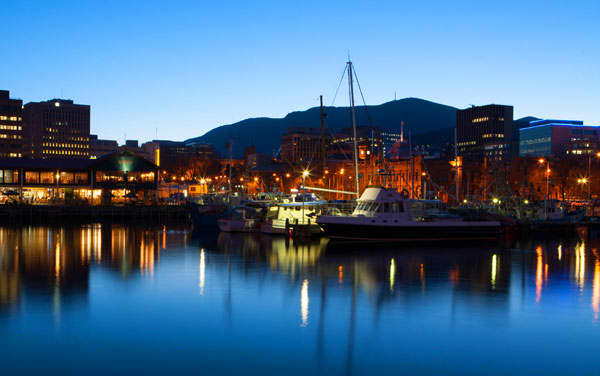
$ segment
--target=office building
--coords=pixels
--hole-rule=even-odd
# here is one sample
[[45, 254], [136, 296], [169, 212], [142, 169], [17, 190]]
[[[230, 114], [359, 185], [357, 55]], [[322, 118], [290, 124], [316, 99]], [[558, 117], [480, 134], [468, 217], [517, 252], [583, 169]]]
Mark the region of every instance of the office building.
[[22, 157], [23, 151], [23, 138], [22, 105], [22, 100], [15, 99], [11, 99], [8, 91], [4, 90], [0, 90], [0, 158], [17, 158]]
[[523, 157], [531, 156], [536, 157], [586, 156], [592, 154], [599, 152], [600, 134], [600, 126], [594, 126], [584, 125], [583, 121], [565, 120], [537, 120], [530, 122], [530, 126], [520, 129], [519, 155]]
[[24, 127], [27, 139], [24, 154], [32, 158], [52, 158], [85, 159], [90, 157], [90, 105], [75, 104], [72, 100], [53, 99], [42, 102], [29, 102], [24, 107]]
[[514, 135], [513, 122], [513, 106], [491, 104], [490, 105], [480, 106], [457, 111], [456, 116], [456, 124], [458, 153], [466, 161], [482, 161], [486, 158], [491, 161], [509, 160], [516, 152], [513, 142]]
[[320, 164], [323, 158], [321, 143], [321, 130], [317, 128], [299, 127], [289, 127], [282, 137], [281, 146], [281, 160], [293, 164], [301, 164], [305, 166], [312, 165], [316, 165]]

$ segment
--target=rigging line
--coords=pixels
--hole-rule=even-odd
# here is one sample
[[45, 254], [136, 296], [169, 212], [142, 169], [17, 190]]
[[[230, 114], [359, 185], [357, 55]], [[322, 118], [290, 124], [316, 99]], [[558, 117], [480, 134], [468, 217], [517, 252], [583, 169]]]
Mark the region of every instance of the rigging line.
[[352, 68], [354, 73], [354, 76], [356, 80], [363, 103], [367, 116], [369, 120], [370, 126], [372, 127], [374, 126], [373, 123], [371, 116], [368, 110], [368, 106], [366, 104], [362, 90], [360, 84], [354, 65]]
[[346, 63], [344, 70], [342, 74], [337, 88], [332, 102], [330, 106], [333, 106], [337, 97], [338, 93], [342, 83], [345, 76], [348, 65]]

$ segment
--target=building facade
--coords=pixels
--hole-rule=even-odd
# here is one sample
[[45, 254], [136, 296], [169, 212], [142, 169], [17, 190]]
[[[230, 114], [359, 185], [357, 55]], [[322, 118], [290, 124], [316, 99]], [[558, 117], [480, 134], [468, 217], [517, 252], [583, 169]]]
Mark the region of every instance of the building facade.
[[15, 99], [11, 99], [8, 91], [0, 90], [0, 158], [20, 158], [23, 154], [23, 141], [22, 100]]
[[25, 147], [25, 155], [34, 158], [51, 158], [88, 159], [90, 155], [90, 105], [75, 104], [72, 100], [53, 99], [48, 101], [27, 103], [24, 107], [24, 126], [26, 130], [27, 140]]
[[117, 151], [119, 148], [117, 141], [115, 140], [98, 139], [98, 135], [90, 135], [90, 158], [96, 159], [104, 155], [110, 154]]
[[584, 125], [583, 121], [565, 120], [538, 120], [530, 122], [530, 127], [521, 128], [519, 132], [519, 156], [524, 157], [530, 156], [541, 157], [584, 156], [597, 153], [600, 141], [600, 126], [594, 126]]
[[126, 151], [121, 151], [102, 156], [98, 159], [34, 159], [30, 158], [14, 159], [0, 159], [0, 201], [9, 199], [42, 204], [49, 203], [56, 199], [65, 199], [84, 200], [91, 204], [95, 204], [123, 202], [132, 199], [149, 199], [156, 192], [158, 181], [158, 167], [145, 159]]
[[515, 152], [513, 144], [514, 133], [513, 124], [513, 106], [491, 104], [490, 105], [480, 106], [457, 111], [456, 116], [456, 125], [458, 154], [463, 157], [465, 161], [481, 161], [485, 158], [491, 161], [498, 161], [510, 159]]
[[281, 160], [285, 162], [293, 164], [312, 165], [318, 165], [323, 158], [321, 143], [321, 130], [317, 128], [299, 127], [289, 127], [282, 137], [281, 146]]

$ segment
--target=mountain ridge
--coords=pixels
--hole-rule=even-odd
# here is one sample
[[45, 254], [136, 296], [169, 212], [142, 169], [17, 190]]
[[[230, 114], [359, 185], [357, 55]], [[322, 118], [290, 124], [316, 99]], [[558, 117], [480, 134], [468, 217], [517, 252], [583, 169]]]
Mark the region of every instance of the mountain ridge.
[[[441, 146], [447, 142], [448, 128], [454, 128], [456, 124], [456, 114], [457, 108], [423, 99], [413, 97], [409, 97], [376, 105], [355, 106], [356, 122], [358, 126], [374, 125], [384, 131], [400, 132], [401, 122], [405, 123], [405, 133], [411, 132], [414, 136], [425, 133], [433, 135], [428, 143], [437, 146]], [[275, 153], [280, 147], [281, 137], [288, 127], [305, 127], [320, 128], [320, 108], [316, 106], [303, 110], [292, 111], [281, 118], [257, 117], [244, 119], [235, 123], [218, 126], [208, 131], [201, 136], [188, 139], [185, 143], [196, 142], [213, 144], [222, 155], [228, 155], [226, 144], [231, 140], [233, 154], [236, 158], [242, 156], [244, 148], [251, 145], [255, 146], [258, 152], [270, 154]], [[345, 106], [340, 107], [328, 106], [323, 108], [327, 115], [325, 125], [328, 131], [333, 133], [343, 128], [351, 126], [349, 107]]]

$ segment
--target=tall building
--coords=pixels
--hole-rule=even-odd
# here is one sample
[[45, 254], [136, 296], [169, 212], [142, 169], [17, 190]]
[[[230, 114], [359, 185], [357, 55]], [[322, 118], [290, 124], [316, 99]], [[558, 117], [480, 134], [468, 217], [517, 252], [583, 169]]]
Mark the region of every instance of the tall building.
[[512, 144], [514, 136], [513, 121], [513, 106], [491, 104], [490, 105], [480, 106], [457, 111], [456, 116], [456, 124], [458, 153], [466, 161], [483, 161], [484, 157], [492, 161], [496, 161], [510, 159], [512, 154], [516, 154], [516, 150]]
[[15, 99], [11, 99], [9, 95], [9, 91], [0, 90], [0, 158], [15, 158], [22, 157], [23, 151], [23, 138], [22, 105], [22, 100]]
[[321, 130], [317, 128], [299, 127], [289, 127], [282, 137], [281, 146], [281, 159], [289, 163], [295, 164], [299, 163], [303, 165], [318, 165], [323, 158], [321, 146]]
[[581, 156], [586, 156], [597, 153], [600, 149], [600, 126], [583, 125], [583, 121], [565, 120], [537, 120], [530, 122], [530, 126], [520, 129], [519, 155], [523, 157], [530, 156], [540, 157]]
[[25, 155], [35, 158], [90, 158], [90, 105], [75, 104], [72, 100], [54, 99], [48, 101], [27, 103], [24, 107], [24, 127], [26, 131], [27, 141], [25, 148]]

